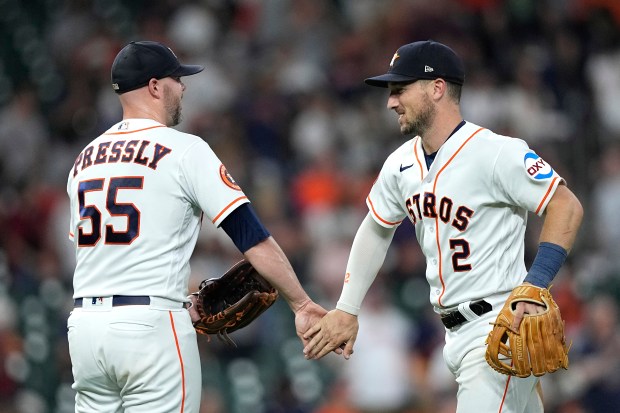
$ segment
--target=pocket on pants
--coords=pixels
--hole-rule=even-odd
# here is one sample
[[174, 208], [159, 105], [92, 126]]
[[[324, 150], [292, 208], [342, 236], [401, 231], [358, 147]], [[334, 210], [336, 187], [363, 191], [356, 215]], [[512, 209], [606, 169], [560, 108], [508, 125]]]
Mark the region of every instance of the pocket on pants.
[[129, 320], [125, 321], [119, 320], [109, 324], [110, 329], [121, 331], [148, 331], [154, 329], [154, 325], [147, 322], [142, 322], [134, 320]]

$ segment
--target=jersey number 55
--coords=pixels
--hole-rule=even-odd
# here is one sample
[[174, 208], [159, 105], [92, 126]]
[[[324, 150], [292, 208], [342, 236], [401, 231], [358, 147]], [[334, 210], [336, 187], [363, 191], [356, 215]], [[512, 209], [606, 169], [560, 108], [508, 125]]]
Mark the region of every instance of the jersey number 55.
[[78, 197], [80, 216], [81, 220], [91, 220], [91, 233], [86, 232], [81, 224], [78, 229], [78, 247], [93, 247], [101, 240], [102, 232], [106, 233], [104, 240], [105, 244], [129, 245], [138, 237], [140, 225], [140, 210], [132, 203], [118, 203], [117, 196], [119, 190], [142, 190], [144, 177], [113, 177], [109, 179], [105, 203], [105, 207], [111, 216], [115, 217], [124, 216], [127, 220], [126, 230], [116, 231], [113, 225], [107, 224], [103, 232], [102, 223], [102, 215], [100, 209], [95, 205], [86, 203], [86, 193], [105, 190], [106, 179], [93, 179], [79, 182], [78, 191]]

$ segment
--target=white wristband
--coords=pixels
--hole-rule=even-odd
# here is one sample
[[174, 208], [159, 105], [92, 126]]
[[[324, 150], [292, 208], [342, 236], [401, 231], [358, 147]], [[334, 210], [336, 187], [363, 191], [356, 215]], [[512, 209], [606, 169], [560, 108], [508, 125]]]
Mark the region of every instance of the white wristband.
[[355, 316], [359, 315], [360, 308], [352, 306], [341, 301], [338, 301], [336, 308], [337, 309], [347, 313]]

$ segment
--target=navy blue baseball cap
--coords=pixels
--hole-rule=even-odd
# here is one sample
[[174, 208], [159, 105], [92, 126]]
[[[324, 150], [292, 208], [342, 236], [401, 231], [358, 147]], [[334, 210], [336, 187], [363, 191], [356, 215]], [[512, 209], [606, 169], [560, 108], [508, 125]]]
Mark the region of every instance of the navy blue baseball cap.
[[465, 76], [463, 63], [459, 56], [449, 47], [441, 43], [430, 40], [420, 41], [401, 46], [393, 56], [387, 73], [382, 75], [365, 79], [365, 83], [369, 85], [387, 88], [389, 82], [400, 83], [407, 83], [422, 79], [434, 79], [441, 78], [447, 81], [461, 85], [464, 83]]
[[172, 50], [164, 44], [153, 41], [132, 41], [121, 50], [114, 59], [111, 70], [112, 86], [116, 93], [120, 94], [146, 86], [152, 78], [159, 79], [167, 77], [179, 77], [191, 75], [201, 72], [205, 68], [202, 66], [181, 64]]

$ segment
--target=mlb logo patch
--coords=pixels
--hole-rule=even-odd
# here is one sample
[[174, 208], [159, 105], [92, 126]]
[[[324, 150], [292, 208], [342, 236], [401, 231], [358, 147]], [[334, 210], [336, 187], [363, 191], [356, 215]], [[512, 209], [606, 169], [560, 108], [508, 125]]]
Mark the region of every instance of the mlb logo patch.
[[99, 306], [103, 305], [104, 301], [104, 298], [102, 297], [93, 297], [91, 301], [91, 305], [94, 306]]

